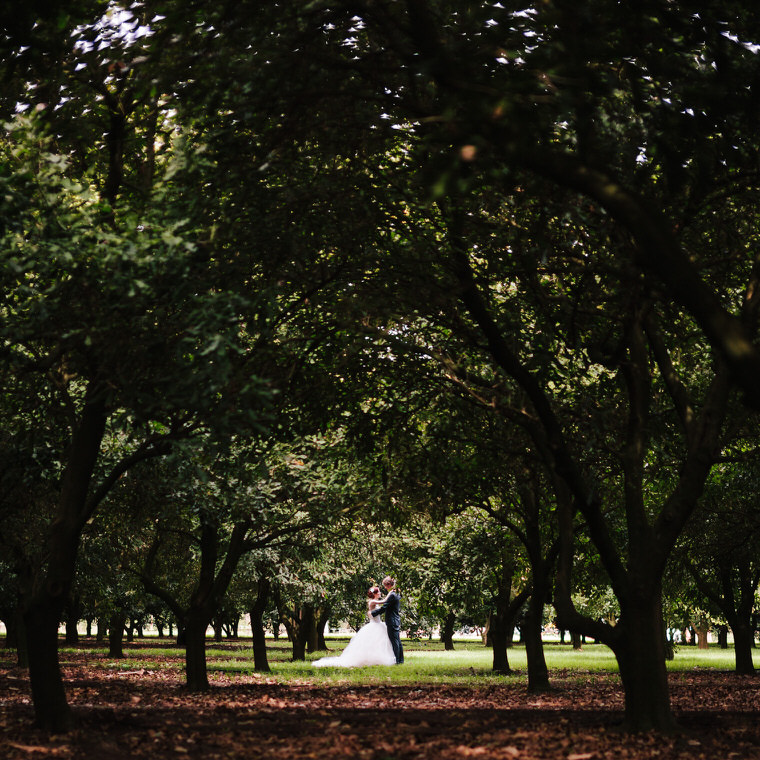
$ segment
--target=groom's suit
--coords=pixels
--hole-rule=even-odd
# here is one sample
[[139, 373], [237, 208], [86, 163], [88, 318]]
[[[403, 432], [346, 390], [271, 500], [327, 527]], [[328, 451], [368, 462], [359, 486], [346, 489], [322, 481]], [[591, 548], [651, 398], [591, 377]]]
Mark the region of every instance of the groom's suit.
[[396, 664], [400, 664], [404, 662], [403, 649], [400, 638], [400, 593], [394, 589], [388, 595], [384, 603], [372, 611], [371, 615], [375, 617], [381, 614], [385, 614], [385, 621], [389, 639], [396, 659]]

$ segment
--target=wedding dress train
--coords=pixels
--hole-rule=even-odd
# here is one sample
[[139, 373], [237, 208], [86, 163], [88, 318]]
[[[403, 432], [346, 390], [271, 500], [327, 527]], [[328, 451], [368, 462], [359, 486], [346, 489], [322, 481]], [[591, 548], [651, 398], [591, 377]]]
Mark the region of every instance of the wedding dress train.
[[336, 657], [325, 657], [312, 662], [312, 667], [359, 667], [377, 665], [394, 665], [396, 661], [384, 621], [379, 616], [374, 618], [370, 617], [370, 621], [357, 631], [341, 654]]

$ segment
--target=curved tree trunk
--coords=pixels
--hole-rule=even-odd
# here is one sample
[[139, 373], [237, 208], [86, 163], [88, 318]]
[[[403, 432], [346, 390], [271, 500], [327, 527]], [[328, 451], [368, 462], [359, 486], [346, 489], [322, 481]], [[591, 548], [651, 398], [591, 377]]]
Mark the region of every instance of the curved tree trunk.
[[50, 524], [47, 540], [47, 563], [32, 581], [25, 595], [24, 616], [29, 658], [29, 671], [36, 725], [41, 729], [53, 732], [63, 732], [72, 727], [72, 716], [67, 702], [58, 660], [58, 626], [72, 586], [81, 531], [98, 502], [88, 505], [87, 500], [92, 474], [98, 455], [105, 428], [106, 418], [104, 401], [96, 387], [89, 386], [79, 424], [70, 441], [69, 453], [61, 483], [61, 489], [56, 517]]

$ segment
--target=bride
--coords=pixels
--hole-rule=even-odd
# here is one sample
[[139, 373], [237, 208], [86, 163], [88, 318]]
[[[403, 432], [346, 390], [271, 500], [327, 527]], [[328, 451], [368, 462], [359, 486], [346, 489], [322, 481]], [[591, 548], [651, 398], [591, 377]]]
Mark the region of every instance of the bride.
[[[396, 659], [388, 635], [386, 626], [380, 616], [373, 618], [369, 616], [370, 621], [357, 631], [341, 654], [336, 657], [325, 657], [312, 662], [313, 667], [358, 667], [376, 665], [395, 665]], [[384, 600], [380, 598], [381, 592], [379, 586], [372, 586], [367, 593], [368, 616], [371, 611], [382, 604]]]

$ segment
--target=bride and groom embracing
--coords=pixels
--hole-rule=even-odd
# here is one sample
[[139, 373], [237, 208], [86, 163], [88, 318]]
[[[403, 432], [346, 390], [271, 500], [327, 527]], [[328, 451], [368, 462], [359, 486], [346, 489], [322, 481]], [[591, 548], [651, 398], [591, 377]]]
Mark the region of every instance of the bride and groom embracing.
[[[357, 667], [375, 665], [385, 665], [402, 664], [404, 660], [403, 649], [400, 638], [400, 594], [395, 588], [395, 580], [387, 575], [382, 584], [388, 594], [383, 598], [379, 586], [372, 586], [367, 593], [369, 622], [357, 631], [339, 657], [326, 657], [312, 662], [313, 667]], [[385, 625], [381, 619], [380, 615], [385, 615]]]

